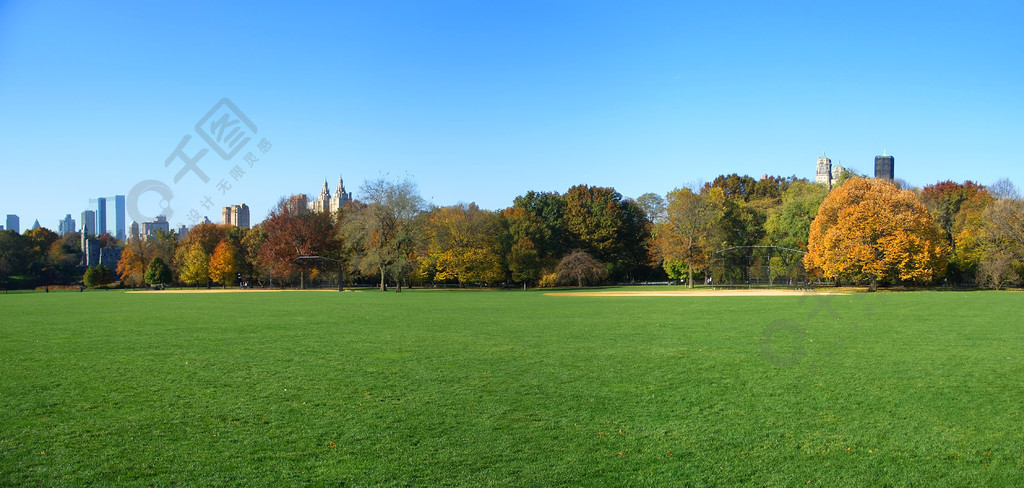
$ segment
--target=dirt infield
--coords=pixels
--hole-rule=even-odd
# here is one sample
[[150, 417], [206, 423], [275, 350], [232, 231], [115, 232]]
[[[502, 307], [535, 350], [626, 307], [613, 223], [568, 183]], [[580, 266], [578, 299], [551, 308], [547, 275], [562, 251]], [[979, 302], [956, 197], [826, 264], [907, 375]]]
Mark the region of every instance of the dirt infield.
[[712, 290], [702, 289], [700, 290], [669, 290], [659, 291], [649, 290], [627, 291], [598, 291], [556, 292], [544, 293], [548, 296], [598, 297], [714, 297], [737, 296], [800, 296], [809, 295], [814, 296], [837, 295], [845, 295], [849, 293], [837, 292], [824, 292], [783, 289], [730, 289]]
[[183, 288], [179, 289], [151, 290], [143, 290], [129, 291], [125, 293], [146, 293], [169, 294], [217, 293], [256, 293], [279, 292], [337, 292], [337, 288], [329, 289], [305, 289], [301, 290], [291, 289], [250, 289], [228, 288], [215, 288], [211, 289], [199, 288], [196, 289]]

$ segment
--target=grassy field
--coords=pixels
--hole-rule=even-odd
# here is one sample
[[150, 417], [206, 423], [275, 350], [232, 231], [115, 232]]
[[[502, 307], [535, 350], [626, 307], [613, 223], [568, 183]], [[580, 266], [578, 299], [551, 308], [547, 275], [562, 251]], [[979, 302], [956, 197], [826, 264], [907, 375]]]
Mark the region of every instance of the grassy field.
[[556, 297], [530, 292], [412, 290], [400, 294], [307, 292], [200, 294], [98, 292], [0, 295], [0, 485], [323, 485], [658, 485], [995, 486], [1018, 484], [1024, 465], [1024, 331], [1020, 315], [1024, 293], [976, 292], [879, 293], [820, 297]]

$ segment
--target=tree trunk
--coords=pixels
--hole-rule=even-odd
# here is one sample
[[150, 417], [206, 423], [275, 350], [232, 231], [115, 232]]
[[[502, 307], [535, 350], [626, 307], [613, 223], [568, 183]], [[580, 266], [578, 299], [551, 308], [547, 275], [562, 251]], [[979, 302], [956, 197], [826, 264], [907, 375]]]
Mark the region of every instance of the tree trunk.
[[692, 267], [688, 262], [688, 288], [692, 289], [694, 288], [693, 283], [693, 274]]
[[381, 265], [380, 270], [381, 278], [380, 285], [380, 289], [381, 293], [386, 291], [385, 278], [385, 267]]

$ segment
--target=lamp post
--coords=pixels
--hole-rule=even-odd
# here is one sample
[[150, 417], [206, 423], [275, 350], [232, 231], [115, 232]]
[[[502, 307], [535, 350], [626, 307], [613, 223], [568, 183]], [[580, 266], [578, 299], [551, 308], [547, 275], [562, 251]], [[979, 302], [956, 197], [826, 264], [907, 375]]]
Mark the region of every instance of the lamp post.
[[293, 260], [294, 263], [299, 264], [310, 261], [317, 260], [321, 260], [333, 262], [337, 264], [338, 272], [338, 292], [343, 291], [343, 274], [342, 261], [335, 259], [321, 256], [309, 255], [302, 256], [299, 256]]

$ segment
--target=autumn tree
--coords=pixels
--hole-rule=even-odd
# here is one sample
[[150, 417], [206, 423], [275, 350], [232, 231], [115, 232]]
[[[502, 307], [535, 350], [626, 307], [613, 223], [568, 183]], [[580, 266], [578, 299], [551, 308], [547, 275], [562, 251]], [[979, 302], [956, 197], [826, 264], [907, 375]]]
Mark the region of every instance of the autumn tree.
[[608, 272], [606, 267], [599, 261], [585, 251], [577, 249], [571, 252], [560, 261], [556, 269], [559, 283], [568, 284], [576, 284], [579, 288], [585, 285], [598, 284], [608, 277]]
[[263, 244], [266, 240], [267, 236], [263, 229], [262, 225], [258, 224], [250, 228], [244, 235], [240, 243], [241, 253], [241, 271], [245, 279], [262, 283], [262, 278], [268, 276], [267, 270], [260, 258], [260, 251]]
[[310, 211], [290, 205], [288, 199], [282, 199], [261, 226], [261, 232], [266, 233], [266, 238], [259, 246], [258, 260], [261, 266], [265, 268], [273, 279], [284, 282], [292, 282], [301, 271], [295, 261], [300, 256], [317, 256], [338, 259], [341, 245], [335, 230], [335, 221], [329, 213]]
[[424, 205], [412, 180], [392, 181], [383, 177], [376, 180], [365, 182], [360, 189], [364, 199], [359, 206], [354, 206], [350, 216], [346, 218], [344, 235], [347, 240], [358, 243], [354, 257], [355, 264], [363, 273], [375, 273], [379, 276], [381, 292], [386, 290], [386, 280], [389, 275], [395, 277], [399, 287], [402, 279], [412, 268], [412, 254], [416, 246], [414, 220]]
[[51, 244], [46, 256], [46, 260], [50, 282], [57, 284], [69, 284], [77, 280], [77, 268], [81, 260], [80, 233], [68, 233], [60, 237]]
[[443, 281], [454, 280], [462, 285], [468, 282], [479, 282], [492, 283], [500, 281], [505, 277], [501, 263], [500, 244], [501, 217], [496, 213], [484, 210], [471, 203], [437, 208], [429, 213], [425, 231], [426, 257], [421, 266], [428, 268], [435, 279]]
[[951, 250], [948, 274], [951, 281], [956, 282], [972, 281], [977, 270], [979, 246], [976, 238], [981, 232], [980, 217], [985, 207], [993, 200], [984, 187], [968, 180], [962, 184], [951, 181], [944, 181], [923, 188], [919, 197], [943, 232]]
[[128, 240], [122, 252], [120, 259], [116, 268], [117, 273], [125, 284], [134, 287], [142, 287], [146, 282], [145, 277], [146, 271], [151, 261], [155, 257], [156, 249], [152, 242], [139, 239], [133, 238]]
[[1024, 270], [1024, 200], [1015, 196], [1016, 192], [1003, 189], [999, 194], [1004, 196], [992, 202], [984, 211], [985, 226], [983, 231], [985, 247], [979, 266], [979, 275], [983, 282], [999, 287], [1004, 283], [1018, 280]]
[[208, 285], [210, 281], [209, 264], [209, 254], [205, 252], [201, 245], [193, 245], [186, 247], [182, 247], [182, 252], [179, 266], [180, 274], [179, 278], [182, 283], [199, 286]]
[[234, 281], [237, 277], [239, 266], [239, 254], [234, 244], [228, 239], [223, 239], [218, 244], [210, 257], [209, 268], [210, 279], [224, 286]]
[[926, 209], [912, 192], [896, 188], [892, 183], [879, 179], [853, 178], [841, 187], [834, 190], [825, 198], [810, 229], [808, 251], [804, 258], [807, 270], [819, 270], [824, 277], [838, 280], [870, 281], [872, 289], [880, 282], [895, 283], [903, 282], [928, 283], [942, 278], [946, 271], [948, 248], [938, 227]]
[[721, 188], [705, 187], [699, 194], [688, 188], [676, 189], [668, 193], [666, 216], [664, 222], [655, 226], [652, 236], [651, 254], [654, 261], [673, 274], [671, 270], [681, 264], [685, 266], [688, 287], [692, 288], [694, 270], [707, 266], [710, 253], [715, 246], [717, 235], [717, 223], [723, 212], [724, 193]]
[[186, 284], [195, 285], [209, 285], [209, 258], [219, 242], [227, 237], [227, 227], [209, 223], [202, 223], [191, 228], [188, 234], [175, 249], [173, 264], [177, 268], [179, 281]]

